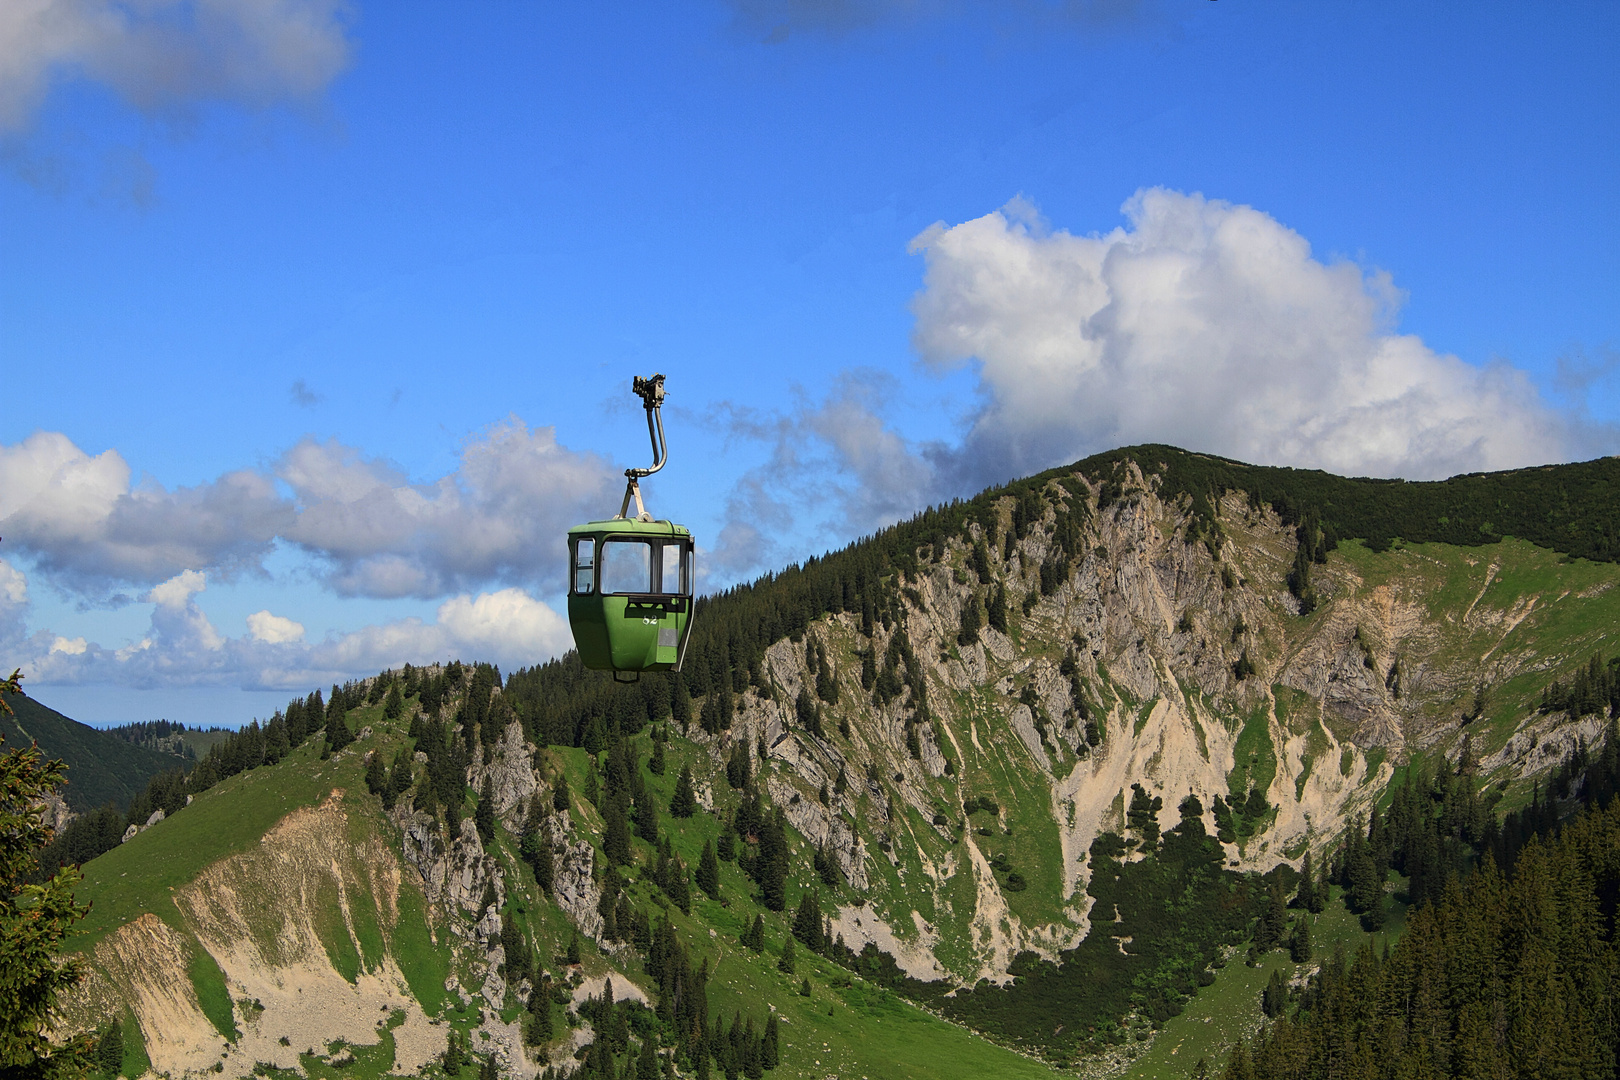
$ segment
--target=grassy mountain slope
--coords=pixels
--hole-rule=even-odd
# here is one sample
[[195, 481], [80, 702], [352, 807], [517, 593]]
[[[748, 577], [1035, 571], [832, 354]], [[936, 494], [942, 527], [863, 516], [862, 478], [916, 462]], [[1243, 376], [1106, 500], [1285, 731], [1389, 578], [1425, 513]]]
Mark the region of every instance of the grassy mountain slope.
[[11, 746], [24, 745], [36, 740], [47, 757], [62, 760], [68, 765], [67, 782], [61, 793], [70, 809], [81, 813], [111, 802], [126, 808], [133, 797], [144, 788], [151, 777], [184, 764], [178, 757], [133, 745], [67, 717], [29, 697], [18, 695], [11, 700], [16, 715], [0, 718], [0, 733]]
[[[75, 942], [99, 972], [73, 1014], [83, 1024], [117, 1012], [139, 1023], [150, 1062], [173, 1075], [213, 1067], [336, 1076], [350, 1051], [366, 1075], [418, 1073], [454, 1028], [517, 1077], [570, 1059], [565, 1025], [544, 1056], [521, 1049], [525, 989], [504, 979], [501, 914], [511, 914], [544, 970], [572, 982], [559, 957], [577, 930], [585, 941], [576, 999], [604, 976], [656, 999], [645, 949], [604, 930], [613, 875], [627, 879], [618, 912], [670, 924], [694, 962], [709, 963], [708, 1003], [722, 1018], [783, 1016], [781, 1076], [1041, 1076], [1066, 1063], [1096, 1074], [1174, 1075], [1255, 1023], [1254, 969], [1235, 962], [1270, 880], [1285, 881], [1306, 851], [1322, 852], [1412, 766], [1473, 754], [1486, 795], [1510, 806], [1601, 719], [1536, 711], [1544, 686], [1615, 650], [1620, 566], [1569, 555], [1602, 553], [1613, 506], [1595, 503], [1614, 462], [1402, 487], [1230, 463], [1150, 446], [1103, 456], [956, 504], [703, 604], [684, 675], [621, 686], [566, 659], [510, 676], [492, 704], [473, 705], [475, 680], [433, 690], [430, 706], [471, 749], [458, 832], [420, 764], [392, 814], [365, 790], [364, 754], [424, 749], [406, 723], [430, 695], [410, 696], [397, 722], [374, 703], [348, 714], [360, 741], [323, 761], [317, 737], [280, 762], [239, 773], [85, 869], [95, 909]], [[746, 868], [763, 839], [742, 835], [739, 858], [719, 862], [719, 900], [694, 889], [688, 914], [655, 882], [656, 846], [635, 837], [628, 868], [605, 872], [616, 753], [659, 810], [658, 836], [690, 872], [755, 794], [785, 818], [787, 858], [778, 911]], [[801, 946], [792, 976], [776, 963], [806, 895], [853, 954], [871, 943], [899, 965], [817, 956]], [[546, 808], [560, 776], [573, 792], [565, 812], [548, 813], [558, 878], [548, 896], [518, 854], [536, 796]], [[1225, 889], [1221, 918], [1167, 916], [1162, 897]], [[691, 768], [702, 810], [683, 820], [667, 813], [681, 768]], [[1539, 534], [1512, 502], [1574, 493]], [[1318, 916], [1317, 947], [1360, 933], [1340, 909]], [[487, 781], [498, 825], [484, 843], [469, 820]], [[654, 774], [652, 731], [680, 728]], [[766, 927], [763, 953], [740, 942], [757, 916]], [[985, 1041], [973, 1028], [1047, 1059], [1045, 1064]]]

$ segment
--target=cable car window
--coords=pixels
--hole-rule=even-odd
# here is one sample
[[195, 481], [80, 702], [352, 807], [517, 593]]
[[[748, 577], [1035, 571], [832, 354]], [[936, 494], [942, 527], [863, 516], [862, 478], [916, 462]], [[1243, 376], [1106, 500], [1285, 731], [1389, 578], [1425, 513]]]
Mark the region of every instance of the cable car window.
[[675, 544], [664, 544], [661, 549], [661, 568], [659, 591], [665, 594], [677, 595], [685, 592], [682, 570], [681, 547]]
[[594, 560], [595, 542], [593, 538], [586, 537], [575, 540], [573, 558], [574, 568], [573, 581], [575, 594], [591, 594], [594, 590]]
[[651, 592], [652, 580], [651, 546], [646, 541], [608, 539], [602, 544], [601, 587], [604, 594], [619, 594], [623, 593], [644, 594]]

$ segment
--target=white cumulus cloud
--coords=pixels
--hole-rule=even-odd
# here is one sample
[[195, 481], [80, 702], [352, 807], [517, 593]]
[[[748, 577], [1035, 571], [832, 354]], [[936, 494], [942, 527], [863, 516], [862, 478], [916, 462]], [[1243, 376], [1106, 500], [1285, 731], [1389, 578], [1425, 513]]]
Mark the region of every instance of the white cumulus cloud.
[[0, 131], [25, 128], [56, 80], [82, 78], [106, 85], [142, 111], [159, 111], [211, 100], [235, 101], [255, 107], [314, 99], [348, 66], [347, 4], [339, 0], [6, 0], [0, 7]]
[[930, 226], [910, 244], [924, 259], [924, 284], [913, 300], [913, 345], [925, 371], [941, 374], [969, 365], [976, 377], [978, 402], [953, 443], [917, 443], [884, 419], [884, 404], [901, 391], [893, 378], [866, 372], [844, 372], [826, 397], [768, 417], [731, 407], [728, 433], [769, 446], [768, 464], [745, 475], [732, 491], [711, 564], [722, 578], [735, 579], [794, 560], [907, 516], [925, 506], [1126, 444], [1161, 442], [1256, 463], [1322, 468], [1343, 474], [1425, 479], [1612, 453], [1617, 435], [1574, 411], [1552, 409], [1523, 372], [1503, 363], [1476, 367], [1395, 329], [1401, 296], [1387, 274], [1313, 256], [1308, 240], [1258, 209], [1161, 189], [1139, 191], [1123, 208], [1127, 224], [1104, 234], [1078, 235], [1051, 227], [1022, 199], [976, 220]]
[[911, 244], [926, 259], [925, 285], [914, 301], [914, 345], [925, 364], [940, 370], [975, 361], [986, 400], [955, 460], [966, 481], [1028, 473], [1114, 446], [1156, 440], [1260, 463], [1318, 467], [1342, 473], [1429, 478], [1567, 459], [1571, 443], [1562, 418], [1544, 404], [1525, 374], [1504, 364], [1478, 368], [1391, 329], [1400, 296], [1386, 275], [1315, 258], [1306, 239], [1258, 209], [1161, 189], [1141, 191], [1123, 207], [1130, 226], [1088, 237], [1050, 229], [1024, 201], [953, 227], [934, 225]]
[[300, 641], [304, 636], [305, 626], [291, 619], [275, 615], [267, 610], [262, 610], [248, 615], [246, 620], [251, 638], [256, 641], [271, 644], [281, 644]]
[[460, 658], [493, 661], [506, 670], [545, 662], [573, 646], [566, 618], [519, 588], [452, 596], [438, 606], [434, 622], [411, 617], [331, 635], [318, 642], [304, 641], [305, 628], [294, 620], [262, 610], [247, 617], [247, 634], [230, 638], [218, 632], [196, 601], [206, 584], [190, 571], [150, 591], [145, 599], [153, 605], [150, 627], [140, 639], [119, 648], [42, 632], [29, 637], [13, 635], [7, 648], [32, 685], [102, 683], [140, 688], [202, 686], [298, 690], [373, 674], [382, 669]]
[[303, 440], [267, 470], [236, 470], [197, 487], [166, 489], [152, 482], [131, 486], [131, 467], [115, 449], [90, 455], [61, 433], [39, 431], [13, 446], [0, 445], [0, 531], [53, 583], [98, 600], [127, 585], [153, 586], [189, 572], [230, 576], [259, 571], [278, 539], [315, 557], [326, 584], [342, 595], [437, 598], [504, 580], [553, 584], [561, 580], [560, 537], [569, 525], [609, 503], [616, 477], [606, 460], [561, 446], [550, 426], [531, 429], [513, 417], [467, 441], [454, 472], [427, 482], [413, 481], [394, 466], [334, 441]]

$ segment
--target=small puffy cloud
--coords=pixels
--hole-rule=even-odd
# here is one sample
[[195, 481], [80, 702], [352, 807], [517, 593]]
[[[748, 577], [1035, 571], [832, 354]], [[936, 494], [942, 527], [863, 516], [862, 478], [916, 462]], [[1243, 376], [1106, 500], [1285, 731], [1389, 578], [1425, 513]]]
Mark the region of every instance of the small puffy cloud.
[[939, 370], [974, 361], [987, 401], [958, 452], [943, 460], [957, 487], [1028, 473], [1118, 445], [1157, 440], [1261, 463], [1316, 467], [1343, 473], [1426, 478], [1567, 459], [1572, 443], [1566, 422], [1542, 401], [1524, 373], [1505, 365], [1477, 368], [1391, 329], [1400, 297], [1387, 277], [1347, 262], [1321, 262], [1303, 237], [1257, 209], [1160, 189], [1139, 192], [1123, 207], [1130, 227], [1088, 237], [1052, 230], [1023, 202], [958, 226], [934, 225], [911, 244], [926, 260], [925, 284], [914, 302], [914, 344], [925, 365]]
[[153, 608], [149, 631], [137, 641], [116, 650], [87, 640], [40, 633], [31, 638], [13, 637], [9, 646], [32, 685], [100, 683], [137, 687], [236, 686], [245, 689], [305, 690], [310, 686], [356, 678], [408, 663], [425, 664], [458, 656], [493, 661], [506, 670], [545, 662], [573, 646], [566, 619], [522, 590], [513, 588], [451, 597], [438, 607], [434, 623], [412, 617], [332, 635], [319, 642], [305, 642], [303, 625], [264, 610], [248, 617], [248, 634], [232, 639], [218, 633], [195, 602], [202, 586], [182, 575], [147, 594]]
[[36, 567], [62, 586], [93, 594], [109, 583], [157, 583], [189, 568], [208, 567], [230, 572], [259, 565], [276, 535], [295, 521], [294, 508], [277, 494], [272, 479], [254, 471], [236, 471], [206, 484], [169, 491], [155, 485], [131, 486], [131, 468], [114, 449], [90, 456], [60, 432], [37, 432], [16, 445], [0, 446], [0, 532], [30, 554]]
[[466, 442], [456, 471], [427, 483], [413, 482], [394, 466], [333, 441], [303, 440], [270, 470], [239, 470], [195, 487], [170, 490], [151, 483], [131, 486], [131, 468], [115, 450], [89, 455], [61, 433], [39, 432], [0, 451], [0, 533], [15, 543], [53, 583], [97, 599], [129, 584], [151, 586], [190, 572], [229, 576], [258, 571], [278, 540], [289, 542], [316, 558], [326, 583], [343, 595], [438, 598], [505, 579], [556, 583], [562, 574], [558, 539], [570, 524], [610, 503], [616, 476], [605, 459], [562, 447], [551, 427], [530, 429], [514, 417]]
[[19, 607], [28, 604], [27, 576], [0, 558], [0, 607]]
[[25, 129], [55, 81], [81, 77], [108, 87], [145, 112], [164, 112], [206, 101], [234, 101], [258, 108], [315, 100], [348, 64], [350, 55], [344, 0], [141, 0], [138, 4], [108, 0], [8, 0], [0, 6], [0, 132]]
[[87, 651], [87, 642], [84, 637], [68, 638], [56, 636], [49, 651], [54, 654], [63, 654], [71, 656], [81, 655]]
[[251, 638], [256, 641], [269, 644], [281, 644], [300, 641], [304, 636], [305, 626], [291, 619], [275, 615], [267, 610], [262, 610], [247, 616], [246, 620]]
[[193, 595], [206, 589], [206, 576], [200, 571], [188, 570], [153, 588], [146, 597], [146, 601], [168, 609], [183, 609]]
[[571, 524], [609, 504], [617, 477], [605, 459], [563, 448], [551, 427], [531, 429], [515, 418], [496, 425], [464, 446], [456, 473], [429, 484], [413, 484], [394, 467], [336, 443], [305, 440], [288, 453], [277, 467], [277, 475], [293, 489], [300, 507], [295, 524], [282, 535], [328, 562], [328, 583], [342, 595], [435, 597], [497, 579], [560, 581], [559, 538]]

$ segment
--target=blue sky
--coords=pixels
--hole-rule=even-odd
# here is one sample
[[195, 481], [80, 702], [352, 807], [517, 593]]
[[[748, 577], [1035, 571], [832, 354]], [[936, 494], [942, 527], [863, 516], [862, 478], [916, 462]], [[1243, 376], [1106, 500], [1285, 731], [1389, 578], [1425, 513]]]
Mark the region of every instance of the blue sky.
[[234, 725], [318, 684], [455, 654], [520, 667], [569, 647], [560, 609], [562, 528], [617, 509], [620, 470], [648, 453], [630, 375], [666, 373], [671, 467], [646, 486], [651, 509], [694, 528], [710, 588], [840, 544], [935, 501], [1123, 443], [1158, 440], [1253, 460], [1413, 478], [1615, 453], [1620, 415], [1620, 5], [1249, 4], [1223, 0], [980, 3], [775, 0], [633, 5], [338, 3], [328, 0], [18, 0], [0, 19], [0, 645], [38, 697], [94, 724], [157, 717]]

